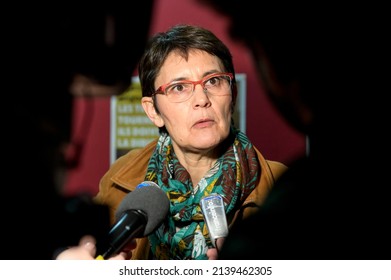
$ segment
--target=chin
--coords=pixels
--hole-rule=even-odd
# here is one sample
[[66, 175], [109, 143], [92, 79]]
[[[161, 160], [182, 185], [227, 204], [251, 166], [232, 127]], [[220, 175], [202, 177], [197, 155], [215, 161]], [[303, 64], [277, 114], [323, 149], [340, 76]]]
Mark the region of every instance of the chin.
[[194, 141], [192, 141], [194, 149], [195, 148], [201, 150], [208, 150], [213, 149], [219, 145], [223, 140], [224, 139], [218, 138], [205, 138], [199, 137], [201, 138], [194, 138]]

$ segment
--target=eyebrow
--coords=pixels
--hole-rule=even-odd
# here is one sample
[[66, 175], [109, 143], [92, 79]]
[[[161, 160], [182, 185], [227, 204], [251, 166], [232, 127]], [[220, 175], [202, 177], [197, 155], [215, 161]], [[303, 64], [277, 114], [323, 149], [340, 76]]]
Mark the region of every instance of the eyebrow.
[[[213, 74], [219, 73], [223, 73], [225, 71], [219, 70], [210, 70], [206, 72], [205, 72], [202, 77], [201, 79], [205, 78], [205, 77], [210, 75]], [[186, 81], [191, 81], [191, 79], [184, 77], [179, 77], [174, 79], [167, 83], [170, 83], [179, 81], [188, 80]]]

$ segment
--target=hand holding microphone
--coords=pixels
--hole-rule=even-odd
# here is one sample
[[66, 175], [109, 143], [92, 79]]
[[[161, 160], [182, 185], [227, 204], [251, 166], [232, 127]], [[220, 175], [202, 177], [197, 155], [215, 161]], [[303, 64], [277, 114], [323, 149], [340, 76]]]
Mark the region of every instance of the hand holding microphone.
[[[117, 260], [123, 260], [127, 258], [123, 253], [124, 248], [131, 244], [130, 250], [135, 248], [136, 244], [131, 242], [133, 239], [146, 236], [153, 232], [163, 221], [167, 214], [170, 204], [166, 194], [155, 182], [145, 181], [138, 185], [135, 190], [127, 194], [120, 204], [116, 212], [116, 217], [117, 221], [112, 227], [108, 234], [107, 240], [101, 240], [105, 245], [105, 250], [94, 259], [100, 260], [104, 259]], [[73, 260], [78, 259], [93, 260], [97, 250], [95, 237], [88, 235], [84, 235], [80, 240], [78, 245], [64, 250], [57, 255], [54, 259], [61, 260]]]
[[[144, 237], [152, 233], [163, 221], [167, 215], [170, 204], [166, 194], [158, 185], [150, 181], [146, 181], [139, 184], [135, 190], [126, 195], [120, 204], [116, 212], [116, 218], [117, 222], [113, 225], [107, 236], [106, 240], [101, 240], [103, 245], [104, 250], [95, 259], [125, 260], [126, 256], [120, 251], [129, 251], [135, 248], [136, 242], [130, 242], [137, 238]], [[55, 254], [55, 260], [66, 260], [77, 259], [92, 260], [96, 254], [97, 250], [96, 243], [95, 237], [91, 235], [84, 235], [79, 241], [78, 246], [69, 247], [65, 250], [60, 248]]]
[[202, 198], [200, 202], [201, 207], [205, 220], [209, 233], [211, 241], [215, 250], [209, 249], [207, 254], [209, 259], [217, 259], [218, 249], [222, 249], [221, 248], [224, 238], [228, 236], [228, 228], [225, 210], [223, 199], [220, 195], [216, 194], [209, 194], [211, 195]]
[[107, 259], [119, 252], [132, 240], [136, 238], [144, 237], [152, 233], [163, 221], [167, 215], [170, 204], [166, 194], [158, 185], [150, 181], [145, 181], [138, 185], [136, 189], [128, 194], [127, 195], [120, 204], [116, 212], [116, 217], [117, 221], [111, 229], [108, 235], [108, 248], [101, 254], [96, 259]]

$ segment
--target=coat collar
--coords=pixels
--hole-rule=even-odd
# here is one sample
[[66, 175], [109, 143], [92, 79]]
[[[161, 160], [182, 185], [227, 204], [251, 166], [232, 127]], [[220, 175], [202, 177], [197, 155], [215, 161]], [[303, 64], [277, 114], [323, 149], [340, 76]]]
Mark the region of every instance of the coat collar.
[[129, 152], [119, 160], [123, 162], [122, 167], [118, 171], [114, 173], [111, 179], [114, 183], [132, 192], [139, 184], [145, 180], [145, 176], [147, 169], [148, 164], [157, 143], [157, 140], [155, 140], [150, 143], [143, 149], [137, 149]]

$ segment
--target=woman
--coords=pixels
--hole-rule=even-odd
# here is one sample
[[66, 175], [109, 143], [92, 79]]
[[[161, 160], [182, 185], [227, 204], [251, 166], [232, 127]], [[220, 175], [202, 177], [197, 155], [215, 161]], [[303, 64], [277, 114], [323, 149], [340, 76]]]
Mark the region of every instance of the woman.
[[258, 209], [275, 180], [286, 168], [283, 164], [266, 160], [245, 135], [234, 127], [232, 117], [237, 93], [234, 68], [230, 51], [215, 35], [208, 30], [196, 26], [186, 25], [176, 25], [166, 32], [157, 34], [151, 39], [139, 64], [139, 73], [142, 90], [142, 105], [150, 120], [159, 128], [160, 137], [142, 149], [133, 150], [116, 161], [102, 179], [96, 201], [109, 205], [113, 218], [117, 206], [128, 192], [133, 191], [141, 181], [153, 181], [166, 192], [170, 202], [169, 214], [161, 226], [148, 237], [137, 239], [137, 247], [132, 253], [132, 259], [217, 259], [217, 252], [212, 245], [215, 240], [210, 240], [206, 224], [199, 205], [201, 198], [212, 193], [220, 194], [223, 198], [229, 227], [233, 226], [236, 220], [246, 218]]

